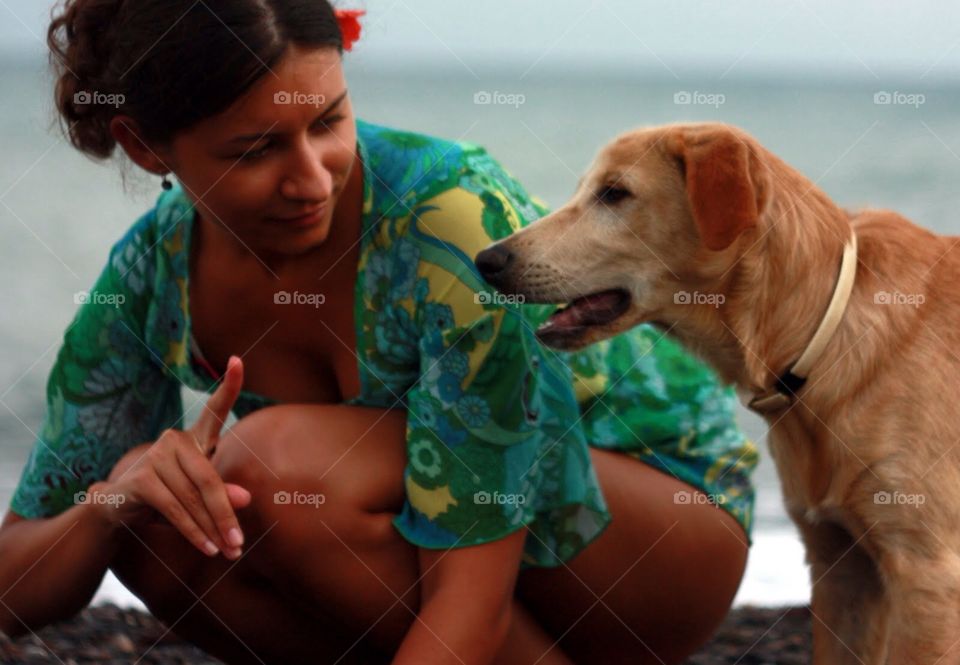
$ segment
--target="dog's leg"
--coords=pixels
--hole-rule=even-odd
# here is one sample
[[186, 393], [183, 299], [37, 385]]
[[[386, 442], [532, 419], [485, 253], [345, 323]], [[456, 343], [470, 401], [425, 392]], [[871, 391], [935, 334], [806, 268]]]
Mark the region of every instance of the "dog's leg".
[[867, 553], [843, 527], [829, 522], [813, 524], [798, 519], [798, 523], [807, 551], [807, 562], [811, 565], [814, 665], [882, 665], [886, 663], [887, 627], [887, 597], [876, 565]]
[[960, 665], [960, 561], [951, 553], [938, 560], [916, 556], [905, 556], [899, 551], [895, 565], [883, 566], [889, 577], [888, 584], [891, 600], [890, 663], [898, 665]]

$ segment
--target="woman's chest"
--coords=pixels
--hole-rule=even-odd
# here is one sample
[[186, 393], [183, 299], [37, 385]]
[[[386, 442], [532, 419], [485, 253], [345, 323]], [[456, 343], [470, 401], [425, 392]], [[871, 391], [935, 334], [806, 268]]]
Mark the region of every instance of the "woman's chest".
[[190, 283], [190, 308], [191, 332], [203, 356], [219, 375], [223, 370], [230, 355], [240, 355], [244, 361], [244, 390], [282, 402], [337, 403], [349, 400], [359, 395], [361, 388], [358, 368], [354, 308], [354, 275], [346, 275], [296, 288], [283, 284], [241, 288], [195, 279]]

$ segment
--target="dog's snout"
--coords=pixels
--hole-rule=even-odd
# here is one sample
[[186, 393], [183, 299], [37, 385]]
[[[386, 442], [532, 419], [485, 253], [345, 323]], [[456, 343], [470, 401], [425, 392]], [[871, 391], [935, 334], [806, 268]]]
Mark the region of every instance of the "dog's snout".
[[497, 276], [503, 273], [513, 260], [513, 254], [504, 245], [496, 244], [479, 252], [475, 258], [475, 264], [483, 277], [489, 282], [493, 283]]

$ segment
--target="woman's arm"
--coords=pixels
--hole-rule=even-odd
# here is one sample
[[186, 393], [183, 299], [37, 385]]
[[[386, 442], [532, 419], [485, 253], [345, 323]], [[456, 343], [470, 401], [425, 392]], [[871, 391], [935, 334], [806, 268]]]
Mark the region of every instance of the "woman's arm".
[[114, 502], [76, 502], [76, 494], [110, 490], [104, 483], [123, 454], [139, 444], [156, 441], [159, 432], [183, 419], [179, 380], [165, 373], [152, 354], [165, 355], [148, 347], [145, 320], [155, 289], [149, 276], [164, 276], [153, 264], [159, 242], [151, 210], [111, 249], [106, 263], [90, 292], [111, 295], [113, 299], [89, 298], [76, 311], [48, 377], [44, 419], [0, 530], [0, 629], [12, 636], [76, 614], [90, 601], [122, 542], [126, 529], [119, 524]]
[[420, 549], [421, 589], [421, 604], [419, 613], [394, 658], [393, 665], [486, 665], [493, 662], [507, 635], [510, 626], [513, 597], [526, 531], [522, 528], [503, 539], [475, 546], [446, 550]]
[[115, 537], [116, 529], [102, 512], [113, 508], [109, 505], [90, 502], [78, 504], [53, 517], [33, 519], [26, 519], [9, 510], [0, 529], [0, 629], [10, 637], [16, 637], [53, 622], [71, 617], [88, 605], [102, 580], [118, 546]]

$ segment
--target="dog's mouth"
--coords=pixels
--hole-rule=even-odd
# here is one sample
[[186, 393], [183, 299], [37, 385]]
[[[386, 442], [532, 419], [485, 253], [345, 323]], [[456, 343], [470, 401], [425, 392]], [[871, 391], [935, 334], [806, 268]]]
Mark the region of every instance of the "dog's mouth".
[[629, 309], [631, 302], [630, 294], [624, 289], [616, 288], [596, 292], [579, 297], [557, 310], [537, 328], [536, 334], [540, 341], [549, 346], [563, 347], [578, 338], [591, 327], [607, 325], [621, 316]]

